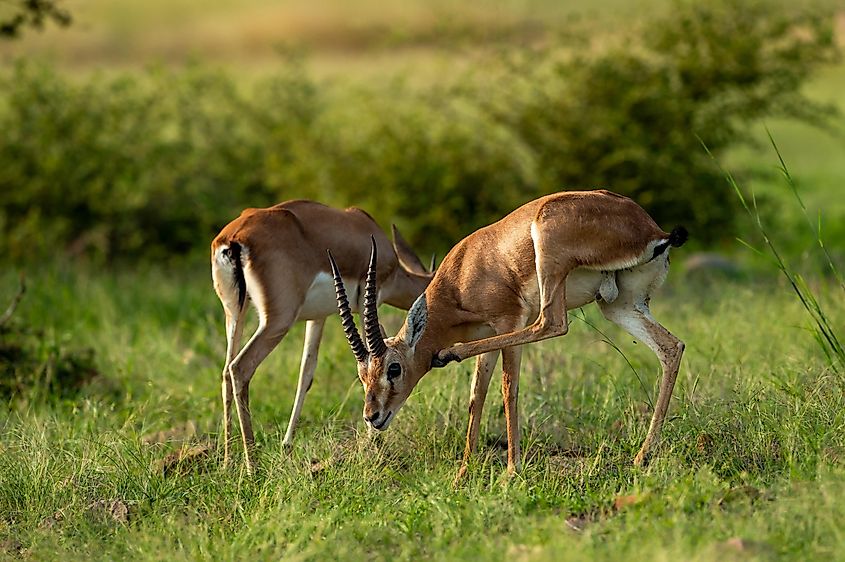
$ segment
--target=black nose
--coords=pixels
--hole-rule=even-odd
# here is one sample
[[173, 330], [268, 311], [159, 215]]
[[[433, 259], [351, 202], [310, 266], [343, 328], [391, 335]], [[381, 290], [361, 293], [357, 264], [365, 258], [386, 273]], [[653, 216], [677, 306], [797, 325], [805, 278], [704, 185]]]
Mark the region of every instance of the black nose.
[[366, 421], [370, 423], [374, 423], [378, 420], [380, 416], [380, 412], [378, 411], [369, 416], [370, 417], [364, 416]]

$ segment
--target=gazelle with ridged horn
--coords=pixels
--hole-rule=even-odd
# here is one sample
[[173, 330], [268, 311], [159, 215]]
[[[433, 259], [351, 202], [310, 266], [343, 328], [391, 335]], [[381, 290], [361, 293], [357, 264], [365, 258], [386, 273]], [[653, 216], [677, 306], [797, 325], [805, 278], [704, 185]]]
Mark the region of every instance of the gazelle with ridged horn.
[[[305, 396], [312, 383], [325, 319], [335, 311], [335, 293], [325, 254], [327, 248], [334, 250], [340, 261], [338, 268], [349, 287], [354, 308], [363, 310], [364, 300], [373, 308], [383, 301], [406, 311], [428, 284], [433, 275], [422, 264], [394, 226], [392, 247], [386, 235], [366, 212], [356, 208], [339, 210], [308, 200], [293, 200], [265, 209], [248, 209], [224, 228], [211, 244], [211, 262], [214, 287], [223, 305], [226, 317], [227, 352], [222, 377], [224, 465], [228, 464], [230, 451], [231, 404], [234, 397], [244, 446], [247, 469], [252, 473], [254, 466], [251, 449], [254, 441], [249, 404], [249, 384], [257, 367], [277, 345], [296, 321], [306, 321], [305, 339], [295, 400], [284, 440], [285, 445], [291, 444]], [[251, 300], [259, 316], [258, 329], [240, 350], [246, 307]], [[372, 245], [379, 247], [384, 258], [377, 268], [364, 269]], [[365, 279], [369, 279], [373, 292], [364, 299], [362, 291]], [[375, 292], [376, 282], [381, 290]]]
[[[668, 233], [659, 228], [652, 218], [631, 199], [604, 190], [560, 192], [529, 202], [497, 222], [468, 235], [451, 250], [440, 265], [430, 285], [409, 310], [406, 320], [396, 337], [370, 342], [377, 332], [368, 328], [378, 326], [377, 311], [365, 315], [368, 352], [356, 352], [359, 376], [365, 390], [364, 419], [373, 429], [385, 431], [421, 378], [433, 368], [477, 355], [471, 393], [469, 420], [464, 458], [458, 478], [465, 474], [469, 458], [476, 448], [481, 414], [493, 369], [502, 354], [503, 392], [508, 440], [508, 474], [514, 474], [520, 464], [520, 433], [517, 404], [522, 345], [566, 334], [568, 330], [567, 311], [596, 301], [604, 316], [647, 345], [658, 357], [663, 370], [658, 397], [648, 433], [633, 462], [640, 465], [659, 438], [685, 345], [655, 320], [649, 311], [650, 294], [662, 284], [669, 269], [668, 247], [683, 245], [688, 235], [681, 226]], [[347, 327], [354, 328], [348, 308], [343, 305], [337, 275], [339, 309]], [[358, 336], [346, 330], [350, 343]]]

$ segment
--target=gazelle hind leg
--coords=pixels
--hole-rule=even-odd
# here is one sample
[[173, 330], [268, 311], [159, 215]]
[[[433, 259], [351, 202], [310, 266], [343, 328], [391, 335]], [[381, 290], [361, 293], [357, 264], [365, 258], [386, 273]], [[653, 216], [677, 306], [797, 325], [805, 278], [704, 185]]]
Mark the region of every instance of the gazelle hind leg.
[[568, 334], [568, 325], [566, 299], [566, 278], [574, 266], [574, 261], [565, 256], [560, 256], [560, 249], [546, 230], [535, 221], [531, 226], [531, 233], [535, 254], [535, 265], [537, 280], [539, 286], [540, 308], [538, 319], [527, 328], [542, 339]]
[[685, 344], [672, 334], [652, 317], [645, 298], [640, 301], [626, 305], [617, 300], [614, 304], [599, 303], [605, 317], [617, 324], [635, 338], [647, 345], [657, 356], [663, 369], [658, 396], [646, 438], [634, 460], [634, 465], [641, 465], [651, 450], [658, 442], [662, 425], [666, 415], [678, 372]]
[[455, 479], [456, 486], [467, 473], [467, 466], [470, 458], [476, 450], [483, 407], [489, 389], [489, 385], [499, 354], [499, 350], [477, 356], [475, 371], [473, 376], [469, 410], [469, 417], [465, 449], [462, 464]]
[[259, 311], [261, 317], [258, 328], [251, 338], [230, 365], [230, 371], [236, 408], [238, 416], [244, 448], [244, 452], [248, 473], [254, 473], [255, 465], [253, 459], [254, 434], [252, 429], [249, 405], [249, 384], [258, 366], [276, 346], [286, 334], [295, 319], [295, 315], [270, 314], [265, 311]]
[[322, 336], [325, 319], [307, 321], [305, 331], [305, 339], [295, 400], [287, 430], [283, 442], [283, 446], [291, 446], [294, 434], [306, 395], [312, 384], [317, 363], [319, 348]]
[[570, 256], [560, 256], [560, 248], [555, 247], [554, 241], [536, 222], [531, 224], [531, 232], [535, 253], [535, 263], [539, 295], [539, 313], [537, 319], [529, 326], [498, 335], [466, 343], [459, 343], [439, 352], [437, 366], [442, 366], [451, 361], [458, 361], [492, 351], [521, 345], [564, 335], [568, 333], [568, 325], [566, 299], [566, 278], [575, 266], [576, 261]]
[[231, 408], [233, 393], [230, 366], [240, 347], [244, 324], [242, 320], [245, 309], [239, 310], [231, 310], [226, 308], [226, 329], [227, 345], [226, 358], [221, 379], [221, 390], [223, 406], [223, 433], [222, 437], [224, 448], [223, 468], [227, 467], [230, 459], [231, 437]]

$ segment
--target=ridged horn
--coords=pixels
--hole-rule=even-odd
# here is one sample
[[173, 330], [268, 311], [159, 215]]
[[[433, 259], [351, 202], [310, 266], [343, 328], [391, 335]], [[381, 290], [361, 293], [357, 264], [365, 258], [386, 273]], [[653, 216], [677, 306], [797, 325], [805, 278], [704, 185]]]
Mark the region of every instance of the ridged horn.
[[368, 357], [368, 352], [362, 341], [354, 321], [342, 279], [337, 265], [330, 251], [331, 250], [327, 250], [333, 276], [336, 295], [337, 305], [345, 335], [350, 347], [358, 362], [363, 363], [367, 361]]
[[377, 251], [374, 236], [372, 236], [372, 247], [370, 260], [367, 273], [364, 298], [363, 315], [364, 332], [366, 340], [367, 347], [372, 355], [376, 357], [381, 357], [386, 353], [387, 347], [382, 336], [378, 317], [377, 286]]

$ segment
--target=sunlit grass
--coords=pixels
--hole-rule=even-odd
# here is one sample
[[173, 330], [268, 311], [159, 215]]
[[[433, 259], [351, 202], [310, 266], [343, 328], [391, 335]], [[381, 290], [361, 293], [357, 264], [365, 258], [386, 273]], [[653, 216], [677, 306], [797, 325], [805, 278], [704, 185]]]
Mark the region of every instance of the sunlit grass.
[[[30, 290], [16, 316], [54, 336], [97, 348], [102, 375], [118, 387], [106, 393], [95, 383], [75, 399], [62, 402], [16, 402], [0, 420], [0, 538], [16, 541], [35, 558], [156, 559], [284, 558], [459, 559], [716, 559], [736, 546], [721, 544], [735, 536], [760, 552], [809, 558], [843, 546], [841, 500], [845, 478], [845, 402], [841, 379], [832, 375], [806, 327], [804, 312], [784, 287], [770, 281], [702, 283], [676, 275], [651, 304], [657, 318], [688, 343], [661, 449], [649, 467], [637, 470], [630, 462], [647, 428], [649, 394], [656, 390], [658, 367], [654, 357], [588, 307], [584, 317], [607, 333], [624, 358], [583, 322], [575, 321], [569, 336], [529, 347], [524, 356], [520, 403], [524, 430], [525, 469], [514, 481], [504, 477], [503, 422], [496, 382], [490, 392], [479, 451], [466, 487], [451, 489], [462, 446], [471, 365], [458, 365], [428, 375], [383, 440], [370, 443], [360, 422], [360, 389], [353, 362], [336, 322], [329, 322], [318, 371], [293, 451], [282, 450], [281, 441], [292, 401], [302, 335], [296, 327], [260, 369], [252, 385], [260, 468], [257, 478], [247, 479], [240, 466], [223, 473], [213, 457], [185, 476], [163, 476], [155, 464], [170, 450], [165, 445], [143, 446], [141, 436], [191, 421], [213, 438], [219, 423], [219, 372], [224, 346], [221, 312], [203, 270], [94, 273], [62, 268], [30, 273]], [[129, 506], [129, 523], [114, 522], [91, 505], [117, 499]], [[2, 300], [13, 293], [16, 279], [9, 273], [2, 278]], [[634, 505], [615, 510], [617, 496], [635, 496]], [[399, 313], [386, 315], [389, 332], [403, 320]], [[566, 527], [569, 516], [581, 520], [582, 532]], [[844, 310], [839, 306], [828, 313], [841, 324]]]

